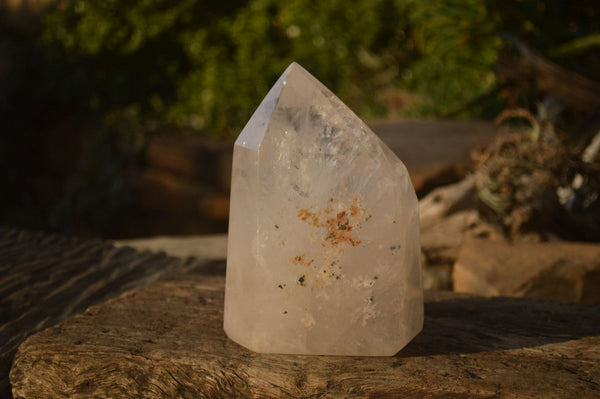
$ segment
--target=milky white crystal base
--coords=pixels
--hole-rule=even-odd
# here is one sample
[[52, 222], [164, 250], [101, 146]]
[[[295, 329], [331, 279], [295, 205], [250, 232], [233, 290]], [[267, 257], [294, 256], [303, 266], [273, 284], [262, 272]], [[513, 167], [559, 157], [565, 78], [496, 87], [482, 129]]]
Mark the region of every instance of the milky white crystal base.
[[234, 151], [224, 317], [224, 329], [232, 340], [254, 351], [268, 353], [377, 356], [394, 355], [423, 328], [423, 301], [421, 283], [418, 203], [404, 164], [339, 99], [295, 62], [289, 66], [267, 95], [236, 141]]

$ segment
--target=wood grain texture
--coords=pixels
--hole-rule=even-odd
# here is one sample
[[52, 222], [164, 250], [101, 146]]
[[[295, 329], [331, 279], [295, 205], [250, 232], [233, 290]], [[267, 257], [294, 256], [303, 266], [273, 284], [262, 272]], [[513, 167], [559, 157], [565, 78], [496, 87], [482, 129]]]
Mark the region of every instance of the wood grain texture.
[[20, 346], [10, 374], [15, 398], [65, 397], [76, 398], [105, 397], [136, 398], [263, 398], [267, 397], [324, 398], [351, 397], [388, 398], [394, 397], [549, 398], [600, 397], [600, 307], [521, 299], [475, 297], [444, 292], [426, 292], [425, 329], [402, 351], [395, 357], [347, 357], [264, 355], [254, 353], [228, 340], [222, 329], [224, 276], [191, 275], [186, 277], [156, 283], [90, 308], [85, 312], [31, 337]]
[[28, 336], [82, 311], [91, 305], [116, 296], [127, 290], [148, 283], [168, 274], [184, 273], [201, 266], [203, 261], [168, 257], [163, 253], [139, 252], [127, 247], [117, 248], [107, 241], [82, 239], [0, 227], [0, 398], [10, 397], [8, 375], [13, 356], [19, 344]]

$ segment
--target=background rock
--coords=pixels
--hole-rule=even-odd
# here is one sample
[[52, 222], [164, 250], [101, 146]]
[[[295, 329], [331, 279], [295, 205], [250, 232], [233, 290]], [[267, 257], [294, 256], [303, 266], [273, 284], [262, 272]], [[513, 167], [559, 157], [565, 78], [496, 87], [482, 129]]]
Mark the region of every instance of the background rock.
[[571, 243], [567, 242], [549, 242], [545, 243], [525, 242], [476, 241], [465, 244], [461, 249], [453, 271], [454, 291], [489, 296], [501, 295], [505, 296], [526, 297], [561, 300], [586, 303], [600, 303], [600, 244]]

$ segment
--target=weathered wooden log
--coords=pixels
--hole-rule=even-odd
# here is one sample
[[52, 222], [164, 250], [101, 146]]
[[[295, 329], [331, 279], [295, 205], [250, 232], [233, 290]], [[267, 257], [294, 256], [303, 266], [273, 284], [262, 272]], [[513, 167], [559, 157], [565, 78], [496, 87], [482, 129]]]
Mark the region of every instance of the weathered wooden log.
[[504, 39], [514, 45], [520, 54], [520, 58], [506, 58], [499, 61], [497, 67], [498, 73], [506, 78], [519, 81], [525, 79], [534, 81], [538, 89], [551, 95], [573, 108], [580, 110], [593, 110], [600, 106], [600, 83], [568, 70], [542, 56], [529, 48], [521, 40], [510, 34], [504, 34]]
[[269, 355], [253, 353], [227, 339], [222, 329], [224, 276], [192, 276], [154, 284], [90, 308], [86, 312], [31, 337], [20, 346], [11, 371], [14, 398], [64, 397], [175, 398], [363, 397], [380, 398], [403, 397], [469, 397], [572, 398], [600, 396], [600, 307], [521, 299], [495, 298], [490, 299], [443, 292], [426, 292], [425, 328], [407, 347], [394, 357], [344, 357]]
[[424, 229], [430, 228], [439, 222], [441, 218], [458, 209], [466, 209], [471, 207], [469, 205], [474, 204], [476, 196], [476, 184], [477, 174], [471, 174], [459, 182], [449, 185], [437, 188], [419, 201], [419, 212], [421, 228]]
[[192, 259], [181, 259], [167, 256], [163, 253], [140, 252], [128, 247], [115, 248], [109, 241], [89, 240], [4, 228], [0, 228], [0, 398], [10, 397], [8, 375], [14, 354], [19, 344], [30, 335], [82, 311], [93, 304], [102, 302], [123, 292], [150, 282], [168, 274], [184, 273], [201, 266], [206, 262]]

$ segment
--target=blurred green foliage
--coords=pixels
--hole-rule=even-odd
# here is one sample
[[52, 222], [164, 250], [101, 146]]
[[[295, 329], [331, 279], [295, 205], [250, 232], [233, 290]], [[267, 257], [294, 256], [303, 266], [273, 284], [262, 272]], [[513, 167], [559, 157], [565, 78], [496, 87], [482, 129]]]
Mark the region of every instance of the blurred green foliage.
[[271, 0], [204, 2], [186, 0], [179, 2], [160, 0], [123, 2], [96, 0], [76, 0], [67, 8], [58, 8], [46, 17], [43, 33], [45, 43], [61, 48], [65, 56], [94, 61], [93, 68], [83, 68], [95, 90], [93, 95], [86, 99], [90, 108], [103, 113], [115, 108], [134, 106], [141, 114], [174, 124], [216, 133], [232, 133], [238, 131], [278, 76], [291, 61], [297, 61], [315, 74], [351, 105], [357, 106], [360, 111], [374, 109], [381, 114], [385, 109], [373, 100], [373, 92], [397, 82], [401, 66], [414, 56], [405, 44], [409, 22], [405, 8], [389, 0], [350, 3], [341, 0], [311, 1], [294, 0], [285, 2]]
[[90, 95], [84, 99], [90, 109], [102, 113], [125, 107], [136, 109], [142, 117], [219, 134], [232, 134], [238, 131], [281, 72], [294, 60], [306, 67], [360, 114], [366, 116], [384, 116], [393, 112], [384, 92], [414, 92], [420, 95], [400, 109], [406, 115], [435, 116], [450, 114], [466, 116], [491, 115], [502, 107], [496, 96], [489, 104], [466, 107], [498, 86], [493, 67], [503, 48], [500, 32], [512, 32], [543, 52], [570, 40], [598, 32], [600, 16], [594, 0], [569, 1], [467, 0], [448, 1], [388, 0], [353, 1], [337, 0], [292, 0], [284, 2], [273, 0], [228, 1], [164, 0], [72, 0], [59, 6], [45, 17], [43, 32], [44, 43], [59, 48], [67, 62], [80, 62], [75, 79], [83, 73], [89, 81]]
[[[145, 141], [154, 131], [187, 128], [207, 134], [235, 136], [285, 67], [292, 61], [301, 63], [363, 118], [395, 115], [425, 117], [492, 117], [504, 107], [502, 85], [493, 69], [498, 59], [509, 50], [500, 37], [504, 31], [515, 35], [545, 55], [589, 77], [589, 54], [597, 58], [600, 17], [597, 0], [433, 0], [429, 1], [409, 0], [218, 0], [59, 0], [29, 21], [27, 28], [9, 23], [11, 13], [0, 6], [0, 124], [4, 133], [0, 138], [0, 167], [6, 172], [8, 195], [1, 199], [0, 223], [34, 225], [45, 218], [46, 224], [58, 230], [79, 220], [89, 220], [89, 224], [104, 226], [130, 204], [126, 183], [118, 183], [126, 171], [139, 164]], [[60, 188], [58, 198], [40, 198], [39, 191], [25, 189], [36, 185], [38, 172], [47, 168], [47, 145], [55, 132], [77, 130], [78, 138], [94, 147], [83, 156], [91, 160], [74, 171], [48, 172]]]
[[[493, 67], [497, 60], [502, 43], [498, 35], [501, 24], [501, 19], [493, 3], [489, 5], [480, 0], [463, 0], [459, 2], [450, 2], [442, 0], [434, 0], [427, 2], [411, 1], [411, 20], [414, 26], [412, 33], [419, 55], [405, 75], [404, 81], [410, 88], [419, 92], [426, 96], [426, 100], [419, 111], [434, 115], [444, 115], [463, 108], [464, 105], [490, 91], [495, 87], [496, 81]], [[480, 114], [482, 109], [465, 109], [465, 113], [471, 116]]]

